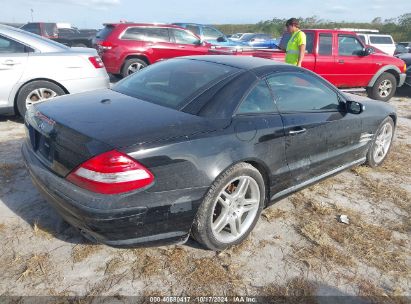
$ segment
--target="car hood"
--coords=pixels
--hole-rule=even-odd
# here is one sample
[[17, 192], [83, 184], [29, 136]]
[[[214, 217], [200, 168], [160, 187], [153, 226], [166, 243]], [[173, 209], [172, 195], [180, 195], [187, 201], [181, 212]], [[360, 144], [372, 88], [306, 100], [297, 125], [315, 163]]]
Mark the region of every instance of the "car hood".
[[57, 124], [71, 129], [94, 140], [102, 142], [115, 148], [123, 148], [133, 145], [152, 142], [179, 137], [186, 137], [198, 133], [209, 132], [227, 126], [227, 121], [208, 119], [161, 106], [107, 89], [78, 94], [63, 96], [36, 105], [36, 110], [51, 119]]

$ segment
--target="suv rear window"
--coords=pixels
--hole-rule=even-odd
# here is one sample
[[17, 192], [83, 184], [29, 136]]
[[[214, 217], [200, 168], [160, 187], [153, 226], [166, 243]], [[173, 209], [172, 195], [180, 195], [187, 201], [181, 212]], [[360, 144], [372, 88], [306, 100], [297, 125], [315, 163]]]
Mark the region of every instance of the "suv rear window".
[[97, 32], [99, 33], [96, 34], [96, 38], [103, 40], [105, 40], [111, 33], [114, 29], [114, 26], [112, 25], [106, 25], [104, 28]]
[[174, 59], [154, 64], [126, 78], [114, 86], [113, 90], [121, 93], [130, 96], [163, 106], [175, 109], [180, 109], [191, 99], [207, 88], [211, 84], [238, 71], [238, 69], [233, 67], [209, 62], [185, 59]]
[[391, 37], [387, 36], [370, 36], [370, 43], [375, 44], [393, 44], [393, 41]]

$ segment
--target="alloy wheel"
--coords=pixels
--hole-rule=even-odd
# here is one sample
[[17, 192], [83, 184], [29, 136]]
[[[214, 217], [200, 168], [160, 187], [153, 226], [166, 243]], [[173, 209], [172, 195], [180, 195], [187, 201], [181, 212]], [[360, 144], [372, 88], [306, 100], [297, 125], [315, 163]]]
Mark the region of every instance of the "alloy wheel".
[[388, 152], [393, 136], [393, 128], [391, 124], [387, 122], [382, 127], [377, 135], [374, 146], [373, 152], [374, 162], [379, 163], [384, 159]]
[[58, 94], [54, 91], [50, 89], [46, 88], [39, 88], [32, 91], [27, 95], [26, 102], [26, 108], [27, 108], [39, 102], [58, 96]]
[[143, 64], [136, 62], [131, 64], [130, 65], [127, 70], [127, 75], [130, 75], [142, 69], [143, 68], [144, 68]]
[[214, 204], [212, 217], [211, 218], [211, 226], [214, 237], [220, 242], [225, 243], [232, 242], [242, 237], [247, 231], [252, 224], [259, 210], [260, 196], [260, 190], [256, 180], [249, 176], [241, 176], [234, 179], [227, 184], [219, 194]]
[[391, 81], [387, 79], [381, 82], [378, 89], [379, 89], [379, 94], [381, 97], [385, 97], [389, 96], [392, 90], [393, 86]]

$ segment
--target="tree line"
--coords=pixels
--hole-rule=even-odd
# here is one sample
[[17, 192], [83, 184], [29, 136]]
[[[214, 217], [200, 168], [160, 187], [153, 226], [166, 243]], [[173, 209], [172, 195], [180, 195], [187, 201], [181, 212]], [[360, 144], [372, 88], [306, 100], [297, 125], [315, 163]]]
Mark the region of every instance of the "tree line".
[[[395, 41], [411, 41], [411, 13], [406, 13], [396, 18], [384, 19], [380, 17], [376, 17], [370, 22], [337, 22], [321, 19], [316, 16], [305, 18], [299, 18], [302, 29], [316, 28], [320, 29], [349, 28], [372, 29], [377, 29], [383, 34], [388, 34], [392, 35]], [[231, 34], [245, 32], [258, 32], [271, 34], [274, 37], [281, 37], [284, 30], [284, 26], [287, 19], [275, 18], [271, 20], [261, 21], [255, 24], [223, 24], [215, 25], [216, 27], [226, 34]]]

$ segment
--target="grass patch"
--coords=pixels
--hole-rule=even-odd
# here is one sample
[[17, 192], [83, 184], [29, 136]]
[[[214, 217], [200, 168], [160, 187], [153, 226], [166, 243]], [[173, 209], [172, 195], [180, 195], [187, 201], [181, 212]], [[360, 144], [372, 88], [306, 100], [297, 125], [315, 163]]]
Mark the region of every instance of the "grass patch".
[[320, 246], [300, 247], [293, 246], [294, 257], [308, 266], [308, 268], [317, 270], [323, 268], [321, 267], [326, 267], [327, 269], [331, 269], [337, 265], [344, 267], [353, 267], [355, 263], [350, 255], [344, 254], [342, 249], [340, 249], [333, 245], [329, 244], [325, 244]]
[[[311, 245], [305, 248], [296, 248], [293, 255], [299, 260], [310, 266], [319, 266], [324, 261], [328, 262], [329, 266], [333, 263], [346, 267], [355, 265], [354, 258], [385, 272], [393, 271], [402, 275], [410, 275], [411, 271], [407, 265], [407, 257], [411, 252], [403, 247], [405, 243], [394, 238], [392, 231], [384, 227], [368, 223], [361, 215], [352, 210], [339, 207], [331, 204], [323, 205], [311, 198], [306, 197], [304, 205], [297, 211], [297, 231], [310, 241]], [[336, 217], [341, 214], [346, 214], [350, 220], [350, 224], [346, 225], [338, 222]]]
[[[22, 281], [28, 279], [32, 280], [33, 278], [40, 277], [44, 275], [48, 272], [49, 266], [49, 254], [47, 253], [43, 253], [41, 254], [36, 254], [31, 256], [28, 260], [23, 263], [23, 269], [20, 274], [17, 280], [18, 281]], [[14, 262], [20, 262], [19, 259]]]
[[316, 284], [306, 279], [301, 277], [297, 277], [289, 280], [283, 284], [273, 283], [263, 287], [259, 292], [259, 295], [265, 296], [276, 297], [280, 297], [279, 303], [317, 303], [315, 297], [317, 288]]
[[404, 296], [404, 292], [400, 289], [388, 290], [387, 291], [376, 285], [370, 280], [360, 279], [356, 283], [358, 290], [358, 296], [362, 297], [363, 299], [367, 300], [372, 303], [400, 304], [404, 304], [409, 303], [409, 299]]
[[376, 168], [379, 172], [387, 172], [394, 175], [398, 178], [402, 179], [404, 177], [411, 177], [411, 165], [410, 167], [411, 159], [411, 144], [398, 143], [393, 145], [387, 157], [384, 162], [381, 166]]
[[35, 221], [33, 225], [33, 232], [36, 237], [38, 237], [48, 239], [52, 239], [53, 237], [53, 236], [52, 232], [38, 223], [38, 221]]
[[274, 207], [276, 206], [271, 206], [262, 211], [264, 212], [262, 212], [261, 216], [269, 222], [270, 222], [276, 219], [281, 219], [279, 218], [285, 219], [286, 217], [287, 212], [281, 209], [277, 208]]
[[377, 203], [391, 202], [408, 213], [411, 213], [411, 194], [403, 188], [394, 184], [394, 182], [390, 182], [386, 180], [376, 179], [372, 179], [367, 177], [363, 177], [361, 181], [363, 187], [360, 188], [362, 193], [369, 198], [373, 200]]
[[74, 263], [82, 262], [100, 250], [102, 246], [100, 245], [75, 245], [72, 250], [71, 256]]

